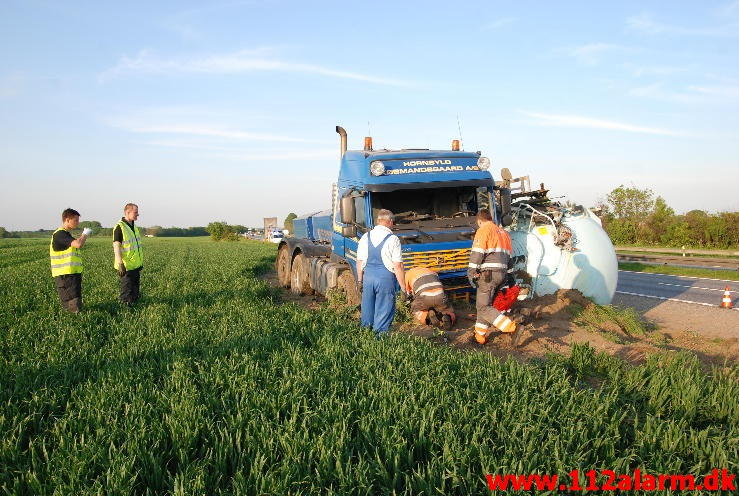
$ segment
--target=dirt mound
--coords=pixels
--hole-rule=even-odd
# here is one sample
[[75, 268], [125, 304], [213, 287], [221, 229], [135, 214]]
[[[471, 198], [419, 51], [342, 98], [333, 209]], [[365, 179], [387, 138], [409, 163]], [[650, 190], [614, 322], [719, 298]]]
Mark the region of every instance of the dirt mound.
[[569, 319], [575, 311], [579, 311], [593, 303], [579, 291], [574, 289], [560, 289], [556, 293], [518, 302], [514, 306], [512, 311], [526, 317], [530, 317], [530, 320], [537, 320], [543, 318], [551, 318], [556, 317]]
[[[597, 349], [619, 357], [631, 363], [642, 363], [649, 354], [688, 351], [696, 354], [704, 364], [736, 363], [739, 359], [739, 338], [723, 339], [707, 339], [694, 331], [672, 327], [655, 329], [641, 314], [629, 306], [597, 306], [577, 290], [561, 289], [555, 293], [517, 302], [513, 306], [511, 315], [523, 317], [519, 326], [521, 334], [517, 346], [513, 346], [510, 335], [494, 333], [487, 345], [479, 345], [474, 338], [475, 307], [473, 303], [459, 301], [453, 304], [458, 321], [451, 331], [443, 332], [429, 326], [423, 326], [413, 321], [406, 307], [397, 309], [395, 331], [429, 339], [438, 344], [472, 352], [487, 352], [504, 359], [511, 357], [524, 362], [554, 353], [569, 355], [572, 345], [578, 343], [587, 343]], [[280, 292], [284, 302], [298, 303], [315, 310], [332, 303], [319, 295], [299, 296], [281, 288]], [[268, 273], [263, 276], [271, 286], [279, 287], [275, 273]], [[359, 310], [354, 308], [352, 318], [359, 319]]]

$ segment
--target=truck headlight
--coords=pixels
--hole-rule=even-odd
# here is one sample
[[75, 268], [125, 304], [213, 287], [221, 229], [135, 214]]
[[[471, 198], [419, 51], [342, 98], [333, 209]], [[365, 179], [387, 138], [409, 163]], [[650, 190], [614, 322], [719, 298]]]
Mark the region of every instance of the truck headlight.
[[491, 164], [490, 158], [482, 156], [478, 159], [477, 163], [477, 167], [481, 170], [488, 170]]
[[370, 164], [370, 171], [373, 176], [380, 176], [384, 174], [385, 172], [385, 167], [382, 161], [372, 161]]

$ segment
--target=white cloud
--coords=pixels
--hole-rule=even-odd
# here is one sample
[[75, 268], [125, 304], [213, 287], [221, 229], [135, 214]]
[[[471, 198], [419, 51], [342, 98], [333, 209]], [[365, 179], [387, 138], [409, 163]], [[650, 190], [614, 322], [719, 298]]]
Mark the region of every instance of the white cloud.
[[209, 153], [208, 156], [214, 159], [220, 159], [232, 161], [264, 161], [287, 160], [314, 160], [336, 158], [339, 153], [338, 147], [334, 149], [324, 149], [310, 150], [306, 149], [289, 151], [279, 150], [269, 150], [255, 153], [254, 151], [242, 151], [231, 147], [217, 146], [196, 142], [184, 140], [150, 140], [142, 143], [146, 145], [167, 148], [198, 150], [217, 153]]
[[190, 135], [207, 137], [220, 138], [231, 140], [267, 142], [279, 142], [312, 143], [316, 141], [300, 138], [252, 132], [231, 129], [223, 127], [216, 127], [199, 124], [137, 124], [127, 126], [127, 130], [137, 133]]
[[653, 35], [665, 34], [669, 35], [690, 36], [725, 37], [735, 37], [739, 36], [739, 23], [731, 23], [722, 25], [703, 27], [688, 27], [665, 24], [653, 20], [651, 16], [645, 12], [627, 19], [626, 24], [629, 29]]
[[338, 159], [340, 154], [337, 146], [336, 149], [309, 150], [305, 150], [289, 152], [278, 152], [255, 154], [250, 153], [244, 154], [233, 154], [220, 156], [222, 158], [237, 161], [275, 161], [279, 160], [290, 161], [311, 160], [332, 159], [330, 158]]
[[647, 66], [635, 65], [627, 62], [624, 67], [631, 72], [633, 76], [638, 77], [654, 75], [659, 76], [665, 76], [687, 72], [692, 69], [692, 67], [684, 66], [659, 66], [661, 65]]
[[715, 103], [739, 100], [739, 86], [735, 85], [720, 85], [688, 86], [684, 91], [673, 91], [665, 88], [664, 83], [659, 82], [649, 85], [632, 89], [627, 93], [631, 96], [683, 103]]
[[590, 65], [594, 65], [600, 62], [603, 55], [608, 52], [619, 51], [625, 50], [626, 48], [620, 45], [607, 43], [602, 43], [592, 43], [578, 46], [569, 50], [568, 54], [574, 57], [583, 63]]
[[723, 100], [739, 100], [739, 86], [735, 85], [732, 86], [728, 85], [722, 86], [690, 86], [689, 89], [705, 96]]
[[656, 128], [604, 120], [584, 116], [555, 114], [548, 114], [525, 111], [520, 112], [535, 119], [534, 124], [546, 126], [565, 127], [571, 127], [613, 130], [645, 134], [649, 134], [671, 136], [680, 136], [684, 134], [674, 131], [660, 128]]
[[288, 72], [317, 75], [343, 79], [355, 80], [374, 84], [398, 86], [412, 86], [409, 82], [366, 74], [347, 71], [311, 64], [290, 62], [278, 59], [272, 54], [270, 49], [262, 48], [254, 50], [243, 50], [233, 53], [184, 58], [161, 58], [144, 49], [134, 57], [123, 57], [118, 64], [99, 75], [99, 80], [106, 81], [127, 74], [170, 74], [193, 73], [216, 74], [235, 74], [249, 72]]
[[504, 17], [496, 19], [484, 25], [482, 29], [494, 30], [510, 24], [516, 21], [516, 17], [512, 17]]
[[664, 84], [665, 83], [659, 82], [653, 84], [641, 87], [632, 88], [628, 93], [628, 95], [642, 98], [650, 98], [658, 100], [669, 101], [683, 103], [695, 103], [704, 100], [699, 95], [689, 92], [678, 92], [665, 89]]

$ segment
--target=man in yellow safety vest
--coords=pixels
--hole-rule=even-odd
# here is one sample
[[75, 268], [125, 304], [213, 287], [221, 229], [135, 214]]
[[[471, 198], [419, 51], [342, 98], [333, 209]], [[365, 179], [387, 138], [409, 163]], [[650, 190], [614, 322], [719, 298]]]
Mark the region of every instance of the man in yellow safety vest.
[[140, 295], [140, 273], [143, 266], [143, 256], [141, 243], [142, 237], [138, 227], [134, 225], [139, 215], [137, 204], [129, 203], [124, 206], [124, 215], [114, 228], [113, 235], [114, 267], [117, 271], [120, 281], [120, 301], [124, 304], [130, 306], [137, 301]]
[[80, 250], [84, 245], [87, 239], [92, 232], [91, 228], [85, 228], [81, 236], [76, 240], [69, 231], [78, 228], [80, 213], [74, 209], [68, 208], [62, 212], [62, 226], [55, 230], [52, 236], [49, 248], [52, 275], [63, 309], [73, 313], [78, 313], [82, 308], [82, 280], [83, 264]]

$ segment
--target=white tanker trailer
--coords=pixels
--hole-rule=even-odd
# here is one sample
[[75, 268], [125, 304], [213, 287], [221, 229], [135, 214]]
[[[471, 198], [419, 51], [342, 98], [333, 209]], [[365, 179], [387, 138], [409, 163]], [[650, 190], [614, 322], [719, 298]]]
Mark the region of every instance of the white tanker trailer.
[[528, 176], [512, 179], [508, 169], [503, 169], [500, 185], [512, 190], [511, 223], [507, 228], [511, 237], [515, 275], [521, 286], [528, 289], [528, 298], [553, 293], [560, 289], [576, 289], [599, 304], [610, 304], [615, 293], [618, 276], [618, 265], [614, 247], [597, 216], [589, 209], [579, 205], [564, 205], [550, 200], [542, 183], [540, 190], [530, 191]]

